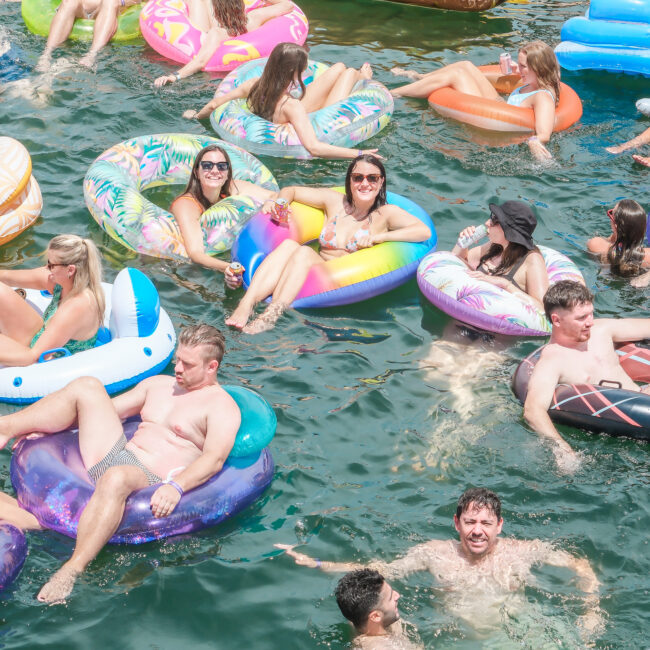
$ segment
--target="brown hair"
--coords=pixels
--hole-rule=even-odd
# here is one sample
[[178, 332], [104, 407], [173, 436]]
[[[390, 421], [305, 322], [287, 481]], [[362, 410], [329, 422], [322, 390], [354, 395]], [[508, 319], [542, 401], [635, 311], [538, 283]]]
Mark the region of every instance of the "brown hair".
[[212, 4], [215, 18], [218, 23], [224, 28], [230, 37], [235, 37], [247, 32], [247, 21], [244, 0], [212, 0]]
[[469, 488], [460, 496], [457, 506], [456, 515], [458, 518], [473, 505], [477, 509], [488, 508], [496, 517], [499, 521], [501, 518], [501, 503], [499, 498], [496, 493], [485, 488]]
[[273, 50], [268, 59], [261, 77], [255, 82], [248, 96], [248, 104], [252, 112], [266, 120], [271, 121], [276, 107], [282, 96], [297, 77], [303, 96], [305, 92], [305, 86], [301, 76], [308, 64], [308, 55], [305, 47], [292, 43], [279, 43]]
[[544, 308], [547, 318], [551, 321], [551, 314], [559, 309], [568, 310], [573, 309], [576, 305], [583, 304], [593, 303], [593, 295], [585, 285], [579, 282], [571, 280], [562, 280], [551, 286], [546, 292], [543, 299]]
[[519, 51], [527, 56], [527, 66], [534, 72], [537, 77], [540, 88], [544, 88], [551, 91], [555, 99], [555, 104], [558, 104], [560, 92], [560, 68], [554, 52], [552, 48], [542, 41], [538, 40], [524, 44]]
[[542, 255], [536, 246], [529, 250], [528, 248], [521, 244], [513, 242], [509, 242], [505, 248], [499, 244], [492, 243], [490, 247], [487, 251], [480, 259], [479, 266], [485, 262], [502, 253], [501, 261], [498, 266], [491, 271], [490, 275], [498, 276], [503, 275], [516, 264], [517, 261], [524, 257], [530, 252], [534, 251]]
[[374, 166], [378, 169], [383, 181], [375, 200], [368, 213], [369, 214], [373, 212], [377, 209], [386, 204], [387, 200], [386, 191], [386, 174], [384, 165], [379, 158], [371, 154], [362, 154], [354, 159], [349, 165], [346, 173], [345, 184], [345, 194], [348, 205], [354, 207], [351, 190], [351, 176], [358, 162], [365, 162]]
[[639, 274], [644, 260], [644, 242], [646, 233], [647, 219], [644, 209], [638, 202], [630, 199], [623, 199], [617, 203], [613, 209], [614, 223], [616, 227], [616, 239], [607, 252], [607, 258], [613, 272], [625, 277]]
[[210, 325], [203, 323], [193, 325], [184, 327], [181, 331], [178, 340], [180, 345], [191, 347], [203, 346], [203, 357], [205, 361], [217, 360], [221, 364], [225, 351], [225, 338], [221, 331]]
[[208, 153], [214, 151], [218, 151], [222, 153], [228, 165], [228, 174], [221, 191], [222, 197], [230, 196], [230, 186], [232, 179], [232, 166], [231, 161], [225, 149], [219, 145], [215, 144], [210, 144], [199, 151], [193, 165], [189, 181], [185, 189], [177, 198], [188, 194], [197, 199], [206, 211], [212, 205], [203, 193], [198, 175], [198, 170], [203, 157]]

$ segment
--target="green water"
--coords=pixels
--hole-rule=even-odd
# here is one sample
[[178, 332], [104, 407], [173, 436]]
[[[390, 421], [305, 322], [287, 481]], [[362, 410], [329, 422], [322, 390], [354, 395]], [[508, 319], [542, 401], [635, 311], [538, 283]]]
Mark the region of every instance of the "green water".
[[[455, 500], [468, 485], [486, 485], [504, 499], [505, 535], [548, 540], [590, 560], [601, 582], [606, 629], [595, 645], [602, 648], [645, 647], [650, 599], [648, 592], [648, 445], [563, 428], [569, 443], [586, 455], [582, 469], [572, 478], [557, 473], [550, 449], [524, 426], [520, 407], [509, 390], [509, 379], [519, 359], [538, 344], [532, 339], [454, 347], [440, 340], [455, 330], [447, 317], [423, 303], [414, 280], [398, 291], [363, 304], [333, 310], [288, 313], [273, 332], [252, 338], [230, 331], [221, 381], [254, 387], [275, 406], [279, 429], [272, 447], [277, 466], [274, 484], [257, 504], [218, 528], [141, 547], [112, 547], [103, 551], [80, 582], [67, 606], [46, 608], [34, 601], [34, 593], [72, 549], [72, 541], [50, 532], [28, 535], [30, 554], [18, 582], [0, 596], [0, 645], [5, 647], [234, 648], [346, 648], [351, 635], [331, 596], [338, 576], [299, 567], [273, 549], [274, 542], [303, 543], [303, 551], [322, 558], [345, 560], [393, 559], [418, 541], [455, 536], [451, 521]], [[557, 164], [540, 169], [522, 147], [486, 148], [472, 141], [475, 135], [434, 115], [423, 101], [399, 100], [392, 123], [373, 143], [388, 158], [389, 188], [412, 197], [434, 216], [442, 249], [449, 248], [463, 225], [484, 220], [489, 200], [518, 198], [535, 202], [539, 221], [535, 240], [568, 253], [581, 266], [600, 315], [647, 315], [647, 294], [613, 278], [584, 253], [585, 237], [608, 226], [603, 210], [620, 197], [636, 198], [648, 207], [648, 171], [632, 165], [629, 156], [611, 157], [602, 147], [637, 133], [650, 124], [635, 113], [634, 100], [649, 94], [648, 79], [592, 72], [562, 76], [582, 96], [585, 113], [578, 129], [555, 136], [550, 147]], [[93, 159], [114, 143], [139, 134], [182, 131], [203, 133], [209, 126], [180, 119], [183, 109], [201, 106], [213, 92], [206, 74], [154, 93], [152, 79], [172, 69], [143, 43], [107, 48], [95, 73], [74, 67], [56, 74], [50, 95], [34, 101], [20, 85], [0, 93], [0, 133], [20, 139], [28, 147], [46, 202], [40, 222], [0, 251], [2, 266], [30, 265], [54, 233], [73, 232], [92, 237], [101, 247], [110, 281], [125, 262], [143, 270], [153, 279], [176, 326], [202, 319], [220, 325], [239, 297], [225, 294], [221, 277], [202, 269], [130, 254], [102, 233], [82, 203], [82, 178]], [[314, 59], [358, 65], [369, 60], [378, 79], [394, 85], [390, 67], [409, 65], [422, 69], [468, 57], [478, 63], [494, 62], [504, 48], [513, 53], [520, 42], [539, 37], [555, 45], [564, 19], [584, 11], [588, 4], [536, 0], [525, 4], [506, 4], [486, 14], [455, 14], [369, 0], [302, 0], [311, 24], [309, 42]], [[578, 647], [575, 621], [582, 611], [579, 589], [566, 571], [540, 569], [515, 613], [499, 612], [492, 632], [481, 641], [445, 607], [445, 593], [425, 574], [397, 582], [403, 616], [416, 625], [427, 648]], [[341, 183], [346, 162], [265, 160], [281, 183]], [[34, 63], [45, 41], [25, 31], [17, 4], [0, 4], [1, 31]], [[0, 488], [9, 490], [9, 452], [0, 452]], [[61, 51], [74, 62], [84, 49], [72, 43]]]

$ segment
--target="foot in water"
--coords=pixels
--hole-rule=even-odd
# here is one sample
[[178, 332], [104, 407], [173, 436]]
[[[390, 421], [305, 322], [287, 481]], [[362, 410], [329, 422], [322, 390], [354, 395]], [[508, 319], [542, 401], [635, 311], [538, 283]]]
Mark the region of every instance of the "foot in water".
[[272, 302], [263, 313], [249, 325], [244, 326], [242, 331], [248, 334], [257, 334], [272, 329], [286, 308], [285, 304]]
[[250, 306], [242, 300], [230, 317], [225, 320], [226, 325], [239, 329], [243, 329], [248, 322], [252, 313], [253, 306]]
[[63, 603], [72, 591], [77, 578], [80, 573], [76, 570], [63, 565], [40, 590], [37, 596], [37, 600], [44, 603], [53, 604]]
[[417, 80], [421, 78], [421, 74], [413, 70], [410, 70], [399, 67], [395, 67], [390, 70], [394, 75], [399, 76], [404, 76], [408, 78], [413, 80]]
[[643, 165], [647, 167], [650, 167], [650, 157], [646, 157], [636, 154], [631, 156], [636, 163]]
[[373, 76], [373, 72], [370, 63], [366, 62], [360, 67], [359, 72], [360, 78], [370, 80]]
[[625, 147], [623, 145], [620, 145], [616, 146], [608, 147], [604, 148], [610, 153], [615, 154], [619, 154], [624, 151], [625, 151]]
[[87, 68], [92, 68], [96, 62], [96, 58], [97, 54], [93, 52], [89, 52], [79, 60], [79, 65], [83, 66]]

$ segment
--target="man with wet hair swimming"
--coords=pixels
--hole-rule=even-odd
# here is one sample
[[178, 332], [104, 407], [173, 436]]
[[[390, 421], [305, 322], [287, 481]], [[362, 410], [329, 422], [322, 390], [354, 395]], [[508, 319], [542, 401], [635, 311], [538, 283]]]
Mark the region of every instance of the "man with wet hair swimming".
[[[580, 580], [579, 587], [585, 594], [585, 612], [579, 621], [580, 632], [586, 638], [591, 637], [602, 626], [599, 605], [599, 582], [588, 561], [556, 548], [540, 540], [520, 540], [499, 537], [503, 526], [500, 498], [493, 492], [484, 488], [470, 488], [460, 497], [454, 517], [455, 528], [459, 534], [459, 541], [434, 539], [411, 547], [402, 558], [389, 562], [375, 560], [368, 563], [368, 567], [376, 570], [391, 580], [401, 578], [415, 572], [429, 571], [447, 593], [447, 609], [470, 625], [481, 634], [494, 629], [496, 621], [501, 621], [503, 611], [510, 611], [514, 607], [526, 607], [523, 596], [516, 603], [508, 597], [522, 592], [525, 586], [532, 581], [531, 569], [535, 566], [544, 565], [566, 568], [574, 572]], [[276, 544], [301, 565], [330, 572], [354, 571], [365, 567], [360, 564], [322, 561], [295, 551], [293, 546]]]

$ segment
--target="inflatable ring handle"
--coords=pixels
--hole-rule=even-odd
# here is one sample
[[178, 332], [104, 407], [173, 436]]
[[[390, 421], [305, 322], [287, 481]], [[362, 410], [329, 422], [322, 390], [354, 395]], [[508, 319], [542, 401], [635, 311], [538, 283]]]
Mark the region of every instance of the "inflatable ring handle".
[[[44, 357], [51, 354], [56, 353], [63, 353], [63, 357], [72, 356], [69, 350], [63, 347], [59, 347], [44, 351], [40, 356], [37, 363], [44, 363], [54, 359], [45, 359]], [[62, 358], [60, 357], [54, 357], [57, 358]]]
[[614, 380], [608, 380], [604, 379], [599, 382], [598, 386], [607, 388], [611, 387], [617, 389], [622, 389], [622, 383], [618, 381]]

